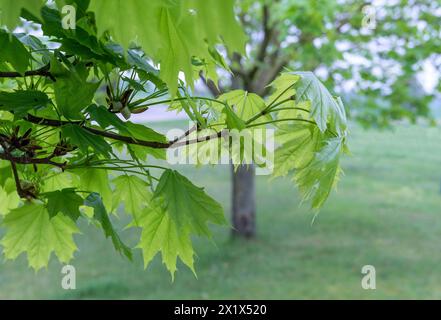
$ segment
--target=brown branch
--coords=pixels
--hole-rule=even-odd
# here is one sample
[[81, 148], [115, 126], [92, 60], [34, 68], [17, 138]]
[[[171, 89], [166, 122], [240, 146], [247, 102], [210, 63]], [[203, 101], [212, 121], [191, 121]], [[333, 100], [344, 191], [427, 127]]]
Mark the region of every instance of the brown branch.
[[46, 164], [50, 165], [55, 166], [61, 169], [65, 169], [66, 163], [59, 163], [52, 161], [53, 156], [44, 158], [33, 158], [25, 156], [15, 157], [13, 156], [5, 150], [4, 149], [5, 153], [0, 153], [0, 159], [3, 160], [9, 161], [12, 163], [29, 165], [30, 164]]
[[174, 144], [180, 141], [189, 136], [194, 132], [198, 130], [199, 130], [198, 125], [196, 125], [194, 126], [190, 129], [185, 132], [182, 136], [178, 137], [174, 140], [173, 140], [172, 144]]
[[107, 138], [131, 144], [160, 149], [165, 149], [171, 146], [170, 141], [165, 143], [153, 141], [148, 141], [137, 139], [130, 137], [120, 135], [110, 132], [108, 132], [93, 128], [85, 126], [83, 121], [65, 121], [52, 119], [48, 119], [35, 116], [28, 114], [25, 120], [38, 125], [48, 126], [55, 127], [60, 127], [71, 124], [78, 125], [82, 128], [93, 134], [101, 136]]
[[217, 85], [210, 79], [205, 78], [203, 74], [201, 71], [200, 76], [201, 79], [209, 90], [211, 94], [215, 97], [217, 97], [222, 94], [223, 89], [221, 88], [219, 84]]
[[269, 24], [270, 22], [270, 13], [268, 5], [264, 5], [262, 9], [263, 10], [262, 15], [262, 28], [264, 33], [264, 37], [261, 44], [256, 58], [256, 62], [254, 66], [249, 73], [248, 78], [253, 79], [259, 69], [259, 65], [264, 62], [265, 58], [267, 54], [268, 47], [272, 39], [273, 35], [273, 28], [271, 28]]
[[17, 194], [18, 194], [20, 198], [27, 198], [25, 199], [32, 198], [30, 199], [35, 198], [35, 195], [29, 192], [26, 192], [22, 187], [15, 162], [11, 161], [11, 168], [13, 173], [14, 179], [16, 186]]
[[60, 127], [71, 124], [77, 125], [91, 133], [100, 136], [114, 140], [123, 142], [128, 144], [137, 145], [158, 149], [162, 149], [175, 148], [212, 139], [222, 136], [222, 132], [219, 132], [215, 137], [214, 135], [197, 139], [180, 142], [170, 141], [166, 142], [148, 141], [137, 139], [130, 137], [120, 135], [110, 132], [103, 131], [98, 129], [92, 128], [85, 126], [83, 121], [76, 121], [74, 122], [50, 119], [46, 119], [28, 114], [25, 120], [26, 120], [32, 123], [45, 126]]
[[55, 81], [55, 77], [51, 74], [50, 69], [50, 64], [48, 64], [44, 66], [43, 67], [36, 70], [27, 71], [23, 74], [21, 74], [17, 72], [0, 72], [0, 78], [19, 78], [23, 77], [40, 76], [47, 77], [54, 81]]
[[187, 146], [193, 144], [195, 144], [212, 140], [227, 136], [228, 132], [229, 131], [223, 130], [221, 131], [216, 133], [209, 136], [199, 137], [195, 139], [189, 140], [174, 143], [169, 147], [172, 148], [178, 148], [183, 146]]
[[270, 18], [270, 14], [268, 5], [264, 5], [262, 14], [263, 16], [262, 21], [264, 36], [264, 38], [261, 44], [259, 52], [257, 56], [257, 59], [259, 62], [263, 62], [266, 55], [267, 49], [272, 37], [272, 35], [273, 29], [269, 26]]

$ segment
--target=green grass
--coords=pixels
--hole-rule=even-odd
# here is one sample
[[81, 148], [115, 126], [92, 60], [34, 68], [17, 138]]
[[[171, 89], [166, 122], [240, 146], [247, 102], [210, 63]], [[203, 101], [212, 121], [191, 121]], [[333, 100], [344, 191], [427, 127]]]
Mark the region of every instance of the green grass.
[[[394, 132], [364, 131], [354, 127], [350, 144], [353, 156], [344, 160], [345, 175], [336, 191], [311, 226], [313, 215], [305, 206], [299, 207], [299, 200], [295, 189], [288, 180], [267, 181], [265, 177], [258, 177], [258, 239], [251, 241], [232, 241], [226, 228], [214, 228], [214, 243], [196, 239], [198, 280], [181, 264], [173, 284], [158, 256], [145, 272], [140, 254], [136, 251], [134, 263], [129, 263], [116, 254], [109, 241], [104, 240], [100, 231], [91, 226], [82, 225], [83, 235], [76, 237], [80, 249], [73, 263], [77, 271], [77, 290], [68, 292], [61, 289], [61, 265], [53, 260], [48, 269], [36, 274], [27, 267], [24, 255], [15, 262], [6, 262], [0, 265], [0, 298], [72, 298], [208, 299], [307, 299], [330, 298], [334, 299], [355, 298], [367, 299], [374, 298], [441, 298], [441, 196], [440, 192], [441, 172], [441, 129], [402, 125]], [[222, 203], [228, 213], [230, 196], [228, 167], [196, 169], [185, 168], [184, 172], [200, 184], [207, 186], [207, 191]], [[377, 289], [368, 291], [361, 289], [361, 267], [368, 264], [375, 265], [377, 273]], [[123, 234], [131, 245], [136, 243], [135, 234], [124, 230]], [[122, 227], [127, 219], [123, 217], [118, 225]]]

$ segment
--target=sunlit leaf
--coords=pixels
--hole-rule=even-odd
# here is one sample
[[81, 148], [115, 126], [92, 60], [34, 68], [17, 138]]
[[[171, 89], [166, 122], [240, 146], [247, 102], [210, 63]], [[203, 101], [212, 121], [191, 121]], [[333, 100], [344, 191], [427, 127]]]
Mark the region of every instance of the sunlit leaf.
[[47, 266], [52, 252], [55, 252], [55, 254], [62, 263], [68, 263], [73, 257], [73, 255], [77, 248], [73, 240], [73, 234], [80, 232], [71, 219], [63, 215], [58, 215], [51, 219], [47, 210], [44, 204], [32, 203], [13, 210], [3, 219], [3, 226], [6, 227], [6, 233], [4, 237], [0, 242], [3, 247], [4, 256], [8, 259], [16, 259], [21, 253], [26, 252], [28, 260], [30, 266], [37, 270]]

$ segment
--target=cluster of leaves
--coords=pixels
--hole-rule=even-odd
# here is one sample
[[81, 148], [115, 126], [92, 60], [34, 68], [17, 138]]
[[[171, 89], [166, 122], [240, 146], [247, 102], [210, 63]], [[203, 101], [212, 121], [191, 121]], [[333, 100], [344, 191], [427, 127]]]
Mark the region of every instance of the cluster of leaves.
[[[146, 267], [159, 251], [164, 263], [173, 277], [178, 257], [194, 272], [194, 255], [191, 236], [211, 236], [208, 224], [227, 225], [221, 205], [177, 171], [157, 164], [165, 159], [165, 151], [170, 148], [186, 148], [192, 145], [222, 141], [224, 129], [275, 128], [278, 136], [275, 176], [292, 175], [305, 199], [310, 199], [314, 208], [319, 208], [327, 198], [341, 172], [339, 160], [346, 147], [346, 119], [341, 100], [332, 96], [312, 73], [284, 73], [271, 86], [273, 93], [266, 101], [257, 95], [237, 90], [212, 99], [191, 95], [186, 87], [192, 84], [193, 75], [203, 71], [210, 78], [210, 65], [223, 64], [213, 45], [222, 41], [232, 50], [241, 50], [243, 40], [234, 19], [232, 1], [142, 1], [106, 1], [68, 0], [55, 2], [73, 4], [77, 9], [77, 29], [69, 30], [62, 29], [62, 16], [56, 6], [41, 6], [44, 1], [18, 1], [0, 0], [1, 20], [12, 30], [19, 15], [41, 26], [45, 37], [37, 37], [29, 33], [16, 33], [0, 30], [1, 51], [0, 58], [0, 214], [5, 233], [0, 242], [6, 259], [13, 259], [26, 252], [30, 266], [37, 270], [47, 265], [52, 252], [65, 264], [72, 258], [77, 248], [73, 236], [79, 232], [78, 222], [85, 219], [98, 226], [111, 241], [118, 252], [132, 260], [132, 248], [124, 242], [111, 222], [121, 204], [132, 220], [128, 227], [142, 229], [137, 247], [142, 251]], [[182, 109], [195, 124], [195, 129], [172, 141], [150, 127], [130, 121], [131, 116], [168, 102], [171, 110]], [[137, 35], [142, 47], [126, 41], [120, 46], [116, 41], [126, 39], [128, 35]], [[147, 12], [153, 22], [146, 33], [142, 13]], [[111, 18], [116, 11], [130, 15], [126, 20]], [[180, 70], [185, 73], [187, 82], [177, 81]], [[215, 135], [204, 136], [205, 129], [215, 129]]]

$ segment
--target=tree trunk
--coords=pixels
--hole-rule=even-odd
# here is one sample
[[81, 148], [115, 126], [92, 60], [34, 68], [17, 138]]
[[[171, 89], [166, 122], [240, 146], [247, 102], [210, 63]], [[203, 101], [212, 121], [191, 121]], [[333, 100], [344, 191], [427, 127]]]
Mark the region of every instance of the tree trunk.
[[232, 213], [233, 235], [236, 236], [248, 238], [253, 238], [256, 234], [256, 210], [255, 187], [255, 169], [254, 165], [242, 165], [235, 171], [232, 165], [232, 178], [233, 182], [232, 195]]

